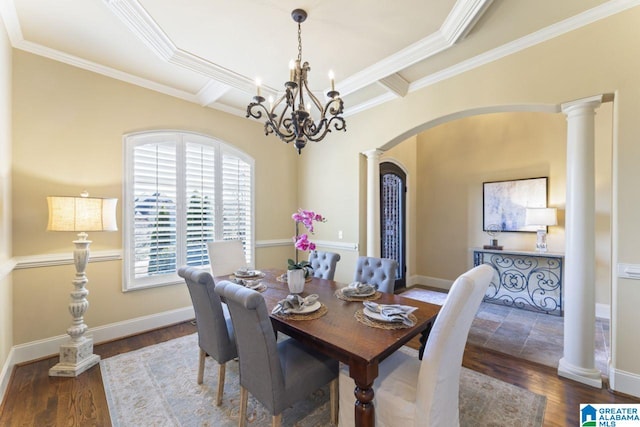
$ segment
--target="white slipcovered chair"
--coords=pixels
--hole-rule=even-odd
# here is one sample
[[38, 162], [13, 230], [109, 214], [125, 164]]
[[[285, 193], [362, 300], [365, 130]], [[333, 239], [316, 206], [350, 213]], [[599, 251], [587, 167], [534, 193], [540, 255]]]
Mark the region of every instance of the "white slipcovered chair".
[[247, 267], [247, 264], [242, 242], [241, 240], [221, 240], [207, 243], [208, 254], [213, 277], [219, 276], [228, 275], [233, 273], [242, 267]]
[[[422, 361], [399, 350], [379, 364], [379, 374], [373, 385], [374, 392], [375, 418], [377, 427], [459, 427], [458, 393], [462, 359], [469, 329], [493, 275], [493, 270], [489, 265], [483, 264], [463, 274], [454, 282], [440, 311], [427, 341]], [[339, 427], [354, 426], [354, 382], [349, 376], [347, 366], [341, 366], [339, 378]]]

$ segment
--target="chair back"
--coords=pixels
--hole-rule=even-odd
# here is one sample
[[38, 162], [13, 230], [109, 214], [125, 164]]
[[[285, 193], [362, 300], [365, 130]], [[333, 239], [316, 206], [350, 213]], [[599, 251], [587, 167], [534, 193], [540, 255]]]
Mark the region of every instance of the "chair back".
[[200, 348], [221, 364], [237, 357], [237, 352], [233, 327], [230, 319], [225, 318], [220, 296], [214, 292], [215, 285], [212, 275], [207, 271], [190, 267], [181, 267], [178, 272], [179, 276], [184, 278], [190, 294], [195, 313], [199, 344]]
[[214, 289], [226, 302], [231, 315], [236, 333], [240, 368], [240, 385], [250, 391], [253, 396], [271, 411], [278, 413], [274, 401], [276, 397], [284, 394], [284, 378], [276, 341], [276, 336], [271, 323], [264, 299], [260, 293], [228, 281], [220, 281]]
[[207, 242], [208, 254], [213, 277], [219, 276], [228, 275], [233, 273], [242, 267], [247, 267], [247, 264], [242, 242], [241, 240], [221, 240], [219, 241]]
[[309, 261], [313, 270], [312, 276], [318, 278], [330, 280], [334, 280], [335, 272], [337, 263], [340, 259], [340, 255], [336, 253], [331, 252], [317, 251], [315, 250], [310, 252], [309, 257]]
[[463, 274], [454, 282], [438, 315], [427, 341], [419, 373], [415, 409], [416, 427], [438, 426], [459, 426], [458, 412], [458, 403], [459, 383], [463, 354], [469, 331], [473, 320], [493, 276], [494, 271], [488, 264], [482, 264]]
[[370, 284], [378, 286], [378, 290], [382, 292], [390, 293], [394, 292], [397, 265], [397, 261], [391, 259], [360, 256], [358, 259], [354, 277], [354, 281]]

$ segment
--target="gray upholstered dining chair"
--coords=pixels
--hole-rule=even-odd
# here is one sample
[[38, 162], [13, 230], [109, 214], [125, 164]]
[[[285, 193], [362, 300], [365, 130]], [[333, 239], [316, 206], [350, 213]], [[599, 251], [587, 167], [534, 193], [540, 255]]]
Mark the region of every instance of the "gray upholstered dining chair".
[[330, 280], [334, 280], [335, 272], [337, 263], [340, 259], [340, 255], [336, 253], [320, 251], [315, 250], [310, 252], [309, 257], [309, 261], [313, 270], [312, 275], [315, 277]]
[[178, 272], [179, 276], [184, 278], [190, 294], [195, 313], [199, 347], [200, 347], [197, 383], [202, 385], [206, 358], [207, 354], [219, 363], [218, 375], [218, 386], [216, 404], [220, 405], [222, 400], [227, 362], [237, 357], [237, 351], [232, 323], [230, 317], [225, 317], [221, 299], [214, 289], [215, 285], [212, 275], [204, 270], [188, 267], [181, 267]]
[[218, 276], [228, 275], [233, 273], [242, 267], [247, 267], [246, 258], [244, 252], [243, 245], [241, 240], [220, 240], [218, 241], [207, 242], [208, 254], [213, 277]]
[[280, 425], [282, 412], [293, 404], [326, 384], [330, 383], [331, 415], [332, 422], [337, 423], [337, 384], [338, 362], [329, 357], [310, 350], [301, 343], [291, 338], [277, 342], [264, 299], [260, 293], [228, 281], [220, 281], [214, 289], [227, 303], [235, 329], [239, 356], [240, 384], [241, 393], [240, 400], [239, 427], [245, 426], [246, 420], [246, 411], [249, 391], [272, 415], [272, 426], [276, 427]]
[[[378, 376], [374, 382], [376, 414], [375, 418], [376, 427], [426, 427], [459, 427], [459, 386], [463, 355], [470, 327], [495, 271], [485, 263], [463, 274], [454, 282], [438, 315], [428, 338], [422, 360], [415, 355], [410, 355], [401, 351], [397, 351], [380, 363]], [[340, 427], [354, 426], [354, 396], [351, 392], [355, 386], [354, 381], [349, 377], [348, 368], [341, 367], [339, 379], [340, 395], [340, 406], [339, 423]]]
[[354, 281], [365, 283], [378, 286], [378, 290], [382, 292], [390, 293], [394, 292], [397, 265], [397, 261], [392, 259], [360, 256], [358, 259], [354, 276]]

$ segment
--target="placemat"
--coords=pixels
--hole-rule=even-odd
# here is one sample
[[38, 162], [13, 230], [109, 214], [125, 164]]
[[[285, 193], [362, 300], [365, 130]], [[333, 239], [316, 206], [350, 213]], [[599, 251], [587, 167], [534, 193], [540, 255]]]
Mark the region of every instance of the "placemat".
[[[390, 330], [395, 329], [402, 329], [411, 327], [413, 326], [408, 326], [402, 323], [382, 322], [376, 321], [369, 318], [364, 314], [361, 308], [354, 313], [354, 317], [361, 323], [371, 327]], [[409, 314], [409, 319], [416, 323], [417, 319], [414, 314]]]
[[285, 314], [277, 313], [273, 315], [282, 319], [293, 320], [312, 320], [317, 319], [325, 315], [328, 311], [327, 307], [321, 303], [321, 307], [317, 310], [311, 313], [305, 314]]
[[339, 299], [346, 301], [371, 301], [379, 299], [382, 295], [381, 291], [377, 291], [373, 294], [369, 296], [365, 297], [351, 297], [343, 295], [342, 290], [343, 289], [339, 289], [335, 291], [334, 295]]

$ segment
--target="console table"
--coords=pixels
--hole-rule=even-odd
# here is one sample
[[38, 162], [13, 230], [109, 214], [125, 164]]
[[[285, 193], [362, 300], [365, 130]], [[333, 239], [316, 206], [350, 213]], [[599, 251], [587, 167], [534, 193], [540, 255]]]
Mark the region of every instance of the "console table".
[[562, 293], [563, 265], [564, 258], [563, 254], [520, 251], [510, 251], [483, 249], [473, 249], [474, 267], [483, 264], [488, 264], [493, 267], [495, 273], [483, 301], [538, 312], [559, 316], [563, 316]]

